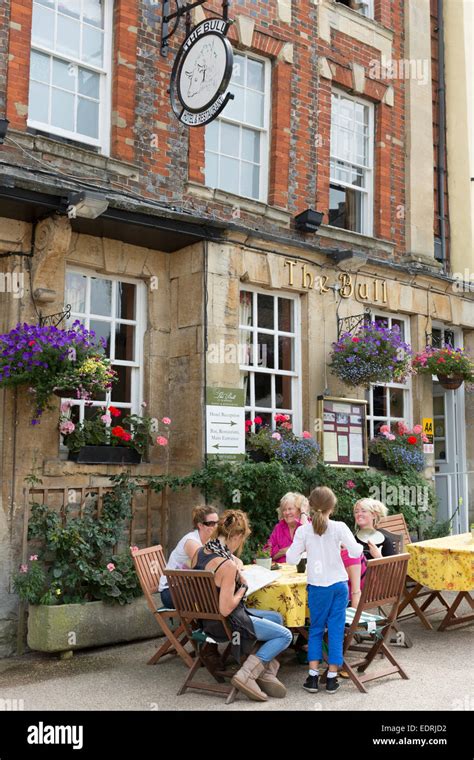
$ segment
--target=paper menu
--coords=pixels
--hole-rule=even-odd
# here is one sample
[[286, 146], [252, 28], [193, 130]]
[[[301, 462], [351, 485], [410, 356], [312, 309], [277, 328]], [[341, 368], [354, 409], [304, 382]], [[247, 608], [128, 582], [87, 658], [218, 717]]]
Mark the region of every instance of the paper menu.
[[269, 570], [259, 565], [252, 565], [250, 566], [246, 566], [241, 572], [248, 586], [248, 590], [245, 595], [245, 598], [259, 590], [275, 582], [281, 576], [281, 572]]

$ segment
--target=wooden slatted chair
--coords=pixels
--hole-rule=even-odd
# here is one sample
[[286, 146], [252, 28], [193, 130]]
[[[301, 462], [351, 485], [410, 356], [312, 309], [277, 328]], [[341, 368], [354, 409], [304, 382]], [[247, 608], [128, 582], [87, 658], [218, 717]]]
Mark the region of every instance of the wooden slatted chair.
[[[187, 635], [194, 647], [196, 656], [194, 663], [178, 693], [180, 695], [191, 689], [219, 694], [226, 697], [226, 705], [234, 701], [237, 691], [230, 683], [225, 683], [225, 679], [231, 679], [235, 671], [218, 670], [213, 667], [206, 656], [206, 644], [227, 643], [222, 659], [224, 668], [227, 657], [230, 651], [232, 636], [232, 632], [225, 618], [219, 611], [219, 595], [212, 572], [196, 570], [166, 570], [165, 574], [167, 578], [171, 595], [177, 611], [183, 623]], [[204, 620], [213, 620], [221, 622], [223, 627], [223, 638], [218, 640], [208, 636], [203, 632], [201, 627]], [[212, 683], [195, 679], [195, 675], [200, 667], [204, 667], [217, 683]]]
[[[369, 560], [363, 589], [357, 609], [349, 608], [346, 612], [346, 628], [343, 647], [344, 657], [343, 668], [360, 692], [367, 693], [364, 683], [393, 674], [399, 674], [404, 680], [409, 678], [395, 658], [388, 645], [405, 584], [409, 553], [379, 559]], [[372, 674], [364, 673], [379, 653], [388, 660], [390, 665]], [[372, 645], [369, 650], [359, 648], [354, 644], [355, 636], [370, 633]], [[347, 660], [348, 651], [363, 651], [365, 656], [356, 662]], [[383, 607], [386, 611], [385, 616], [374, 614], [367, 614], [367, 610], [371, 610]], [[326, 678], [326, 672], [322, 677], [323, 682]]]
[[191, 655], [183, 648], [188, 641], [182, 621], [174, 632], [170, 627], [169, 621], [173, 619], [179, 619], [179, 615], [176, 610], [163, 607], [157, 608], [152, 594], [157, 592], [160, 577], [164, 574], [166, 563], [161, 545], [157, 545], [132, 552], [132, 559], [148, 606], [165, 636], [166, 640], [149, 661], [148, 664], [156, 664], [165, 654], [179, 655], [189, 669], [195, 664]]
[[[433, 630], [433, 627], [426, 616], [449, 610], [449, 605], [443, 597], [441, 592], [427, 588], [407, 574], [407, 579], [404, 594], [399, 607], [398, 620], [402, 621], [418, 617], [427, 630]], [[402, 513], [382, 518], [378, 524], [378, 528], [393, 533], [400, 534], [403, 539], [403, 545], [405, 546], [411, 543], [411, 539], [404, 516]], [[435, 600], [438, 600], [442, 605], [444, 609], [428, 609]], [[408, 611], [402, 614], [407, 607], [411, 607], [412, 612]], [[416, 600], [424, 600], [420, 606]]]

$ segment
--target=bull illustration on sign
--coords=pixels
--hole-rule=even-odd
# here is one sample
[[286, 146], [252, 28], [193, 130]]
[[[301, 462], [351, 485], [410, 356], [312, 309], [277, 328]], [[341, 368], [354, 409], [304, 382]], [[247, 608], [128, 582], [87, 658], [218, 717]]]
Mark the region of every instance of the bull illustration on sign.
[[189, 86], [186, 97], [191, 98], [209, 90], [213, 91], [219, 86], [220, 82], [221, 74], [218, 68], [218, 57], [215, 48], [215, 40], [205, 44], [200, 51], [199, 56], [197, 57], [191, 70], [185, 70], [185, 74], [189, 81]]

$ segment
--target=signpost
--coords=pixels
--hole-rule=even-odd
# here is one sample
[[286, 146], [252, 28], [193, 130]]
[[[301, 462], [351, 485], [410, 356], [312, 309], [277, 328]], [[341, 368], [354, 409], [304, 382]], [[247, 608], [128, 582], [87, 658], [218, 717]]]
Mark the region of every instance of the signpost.
[[244, 389], [214, 388], [206, 388], [206, 411], [207, 429], [206, 452], [209, 457], [218, 457], [237, 461], [245, 459], [245, 426], [244, 403]]

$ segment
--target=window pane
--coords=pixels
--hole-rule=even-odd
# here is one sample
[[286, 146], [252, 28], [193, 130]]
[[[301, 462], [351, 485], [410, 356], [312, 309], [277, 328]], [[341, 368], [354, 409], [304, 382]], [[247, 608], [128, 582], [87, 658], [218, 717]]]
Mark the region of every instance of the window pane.
[[103, 28], [103, 4], [101, 0], [83, 0], [83, 18], [84, 22]]
[[247, 65], [247, 87], [264, 92], [264, 65], [257, 61], [248, 58]]
[[346, 206], [345, 202], [346, 194], [344, 189], [331, 186], [330, 189], [329, 214], [329, 224], [337, 227], [344, 228], [346, 223]]
[[52, 88], [51, 124], [64, 130], [74, 131], [74, 95]]
[[31, 81], [33, 82], [30, 82], [29, 99], [29, 109], [28, 114], [30, 119], [47, 124], [49, 121], [48, 109], [49, 97], [49, 86]]
[[241, 171], [240, 194], [252, 198], [259, 199], [259, 177], [260, 175], [259, 166], [253, 164], [243, 163], [241, 165]]
[[434, 441], [434, 449], [435, 459], [445, 461], [446, 459], [446, 444], [444, 440], [442, 441]]
[[268, 329], [274, 329], [274, 300], [273, 296], [258, 294], [258, 300], [257, 304], [258, 308], [258, 326]]
[[50, 72], [50, 64], [51, 58], [48, 56], [32, 50], [30, 65], [30, 75], [31, 79], [49, 84]]
[[245, 394], [245, 404], [246, 406], [250, 406], [251, 402], [250, 381], [250, 377], [251, 377], [250, 373], [244, 373], [243, 375], [243, 379]]
[[292, 405], [291, 394], [291, 389], [292, 379], [289, 377], [275, 376], [275, 382], [276, 402], [275, 404], [278, 409], [291, 409]]
[[86, 276], [73, 272], [67, 272], [66, 277], [65, 300], [65, 304], [70, 304], [73, 312], [85, 313], [86, 304], [86, 286], [87, 280]]
[[[253, 332], [246, 330], [240, 330], [238, 362], [246, 366], [253, 366]], [[257, 362], [259, 358], [257, 355]]]
[[436, 348], [440, 348], [442, 344], [442, 334], [440, 329], [433, 328], [432, 331], [432, 338], [431, 342], [432, 346]]
[[134, 355], [135, 345], [135, 329], [133, 325], [117, 324], [115, 338], [115, 359], [127, 361], [134, 361], [135, 357]]
[[229, 101], [224, 110], [223, 114], [226, 118], [233, 119], [239, 122], [243, 120], [244, 106], [244, 90], [240, 87], [233, 87], [231, 91], [234, 95], [234, 99]]
[[54, 41], [53, 37], [54, 33], [54, 12], [49, 10], [45, 7], [34, 5], [33, 9], [32, 32], [32, 42], [52, 49], [54, 45]]
[[57, 16], [57, 36], [56, 49], [60, 52], [64, 53], [72, 57], [79, 58], [80, 23], [79, 22], [71, 18], [59, 15]]
[[286, 332], [293, 332], [294, 329], [293, 324], [293, 308], [292, 306], [293, 302], [288, 299], [278, 298], [278, 330]]
[[80, 94], [94, 98], [99, 99], [100, 95], [100, 76], [97, 74], [82, 68], [78, 68], [78, 90]]
[[107, 316], [111, 316], [112, 307], [111, 303], [112, 299], [112, 282], [109, 280], [96, 278], [92, 277], [91, 280], [91, 313]]
[[387, 416], [387, 398], [386, 400], [387, 389], [378, 385], [373, 388], [373, 405], [372, 416]]
[[255, 373], [255, 406], [271, 407], [271, 375], [267, 374]]
[[205, 184], [209, 187], [218, 187], [218, 156], [214, 153], [210, 153], [206, 152], [205, 161]]
[[246, 105], [245, 118], [246, 122], [262, 127], [264, 120], [264, 95], [253, 91], [246, 91]]
[[75, 80], [74, 71], [75, 67], [70, 64], [64, 62], [53, 58], [53, 76], [52, 80], [53, 84], [66, 90], [73, 92], [75, 91]]
[[257, 361], [259, 366], [267, 368], [274, 369], [275, 367], [274, 344], [274, 335], [258, 333], [257, 340]]
[[405, 324], [402, 320], [392, 319], [392, 327], [398, 327], [399, 329], [400, 335], [403, 340], [404, 340], [405, 336]]
[[111, 323], [98, 320], [94, 320], [90, 319], [90, 329], [95, 331], [97, 340], [104, 337], [106, 344], [104, 349], [107, 356], [110, 357], [111, 333]]
[[434, 396], [433, 399], [433, 412], [435, 416], [440, 415], [444, 416], [444, 397], [442, 396]]
[[80, 4], [79, 0], [59, 0], [58, 5], [58, 11], [65, 14], [78, 19], [80, 18]]
[[294, 339], [287, 337], [279, 336], [278, 340], [279, 344], [279, 369], [290, 371], [294, 371]]
[[50, 8], [54, 8], [55, 4], [55, 0], [34, 0], [35, 4], [43, 5]]
[[101, 67], [103, 63], [103, 34], [100, 30], [84, 25], [82, 31], [83, 35], [82, 42], [82, 60], [88, 63]]
[[455, 345], [455, 341], [454, 332], [450, 330], [445, 330], [444, 335], [444, 343], [449, 346], [454, 347]]
[[211, 150], [217, 152], [218, 148], [219, 128], [219, 122], [215, 120], [206, 126], [205, 135], [205, 146], [206, 150]]
[[404, 406], [404, 391], [401, 389], [390, 388], [389, 392], [390, 394], [390, 413], [391, 417], [405, 417]]
[[114, 366], [114, 370], [116, 371], [118, 376], [112, 387], [111, 400], [131, 403], [131, 386], [132, 370], [130, 367]]
[[239, 153], [240, 131], [239, 127], [223, 122], [221, 125], [221, 140], [220, 149], [221, 153], [233, 156], [238, 157]]
[[260, 133], [242, 127], [242, 159], [256, 163], [260, 162]]
[[94, 101], [78, 98], [77, 131], [81, 134], [86, 135], [92, 138], [98, 138], [99, 114], [99, 104]]
[[223, 157], [221, 160], [221, 166], [219, 187], [226, 191], [237, 194], [239, 193], [239, 164], [238, 160]]
[[234, 54], [234, 61], [232, 79], [232, 84], [237, 84], [244, 85], [245, 81], [245, 77], [246, 59], [244, 56]]
[[135, 306], [136, 286], [129, 283], [117, 282], [117, 317], [122, 319], [135, 320]]
[[242, 291], [240, 293], [240, 324], [250, 326], [253, 324], [252, 319], [253, 318], [252, 311], [252, 292]]

